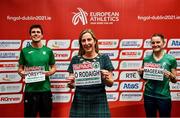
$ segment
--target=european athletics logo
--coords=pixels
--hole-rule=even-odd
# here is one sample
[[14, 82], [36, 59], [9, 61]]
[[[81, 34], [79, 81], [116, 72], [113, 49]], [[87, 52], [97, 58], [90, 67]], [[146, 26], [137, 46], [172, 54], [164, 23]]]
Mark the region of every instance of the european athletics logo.
[[73, 13], [74, 15], [72, 19], [72, 23], [75, 25], [76, 25], [81, 21], [83, 25], [85, 25], [89, 22], [87, 22], [87, 17], [88, 13], [82, 9], [81, 8], [77, 8], [79, 12], [75, 13], [74, 11]]

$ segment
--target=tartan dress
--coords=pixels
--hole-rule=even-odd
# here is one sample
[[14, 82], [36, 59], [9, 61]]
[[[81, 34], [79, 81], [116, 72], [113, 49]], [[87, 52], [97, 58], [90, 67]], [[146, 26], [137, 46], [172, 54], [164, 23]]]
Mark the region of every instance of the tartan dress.
[[[100, 84], [88, 85], [80, 86], [76, 86], [74, 97], [71, 107], [70, 113], [70, 117], [110, 117], [110, 113], [107, 100], [105, 88], [105, 84], [103, 82]], [[72, 66], [73, 64], [77, 64], [89, 61], [90, 62], [98, 62], [100, 63], [100, 67], [101, 69], [105, 69], [113, 72], [114, 68], [111, 62], [111, 61], [107, 55], [99, 54], [98, 56], [93, 59], [86, 59], [80, 56], [74, 56], [69, 66], [68, 71], [73, 74], [73, 70]]]

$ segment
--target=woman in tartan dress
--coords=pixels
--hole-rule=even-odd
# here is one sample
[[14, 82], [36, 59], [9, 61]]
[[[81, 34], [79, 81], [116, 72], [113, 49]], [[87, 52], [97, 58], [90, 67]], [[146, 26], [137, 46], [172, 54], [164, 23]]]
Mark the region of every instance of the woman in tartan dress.
[[[101, 54], [99, 52], [98, 45], [98, 41], [95, 36], [91, 29], [85, 29], [80, 33], [79, 40], [79, 46], [80, 44], [78, 55], [75, 55], [72, 59], [70, 64], [68, 68], [68, 71], [70, 74], [68, 78], [69, 79], [68, 86], [70, 88], [75, 88], [74, 98], [71, 107], [70, 113], [70, 117], [110, 117], [110, 113], [107, 100], [105, 86], [109, 86], [110, 87], [113, 85], [112, 72], [114, 68], [109, 57], [107, 55]], [[100, 65], [101, 78], [102, 82], [100, 83], [89, 85], [75, 86], [74, 81], [75, 81], [75, 77], [73, 73], [74, 72], [73, 67], [74, 64], [90, 63], [94, 63], [92, 62], [98, 62]]]

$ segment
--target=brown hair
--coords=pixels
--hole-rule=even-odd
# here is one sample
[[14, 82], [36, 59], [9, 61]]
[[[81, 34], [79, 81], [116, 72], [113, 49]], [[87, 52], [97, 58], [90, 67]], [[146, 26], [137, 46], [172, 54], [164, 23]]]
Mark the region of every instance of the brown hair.
[[34, 28], [39, 28], [40, 29], [42, 34], [43, 34], [43, 30], [41, 25], [37, 24], [35, 24], [31, 25], [31, 27], [29, 29], [29, 33], [31, 36], [31, 30]]
[[152, 35], [151, 40], [153, 36], [154, 37], [160, 37], [163, 42], [164, 44], [165, 42], [164, 38], [165, 40], [164, 35], [156, 33]]
[[85, 33], [89, 33], [93, 38], [96, 43], [95, 46], [95, 51], [98, 53], [99, 52], [98, 41], [94, 33], [91, 29], [87, 29], [83, 30], [80, 34], [79, 39], [79, 50], [78, 55], [82, 56], [83, 54], [84, 56], [85, 52], [83, 48], [81, 43], [82, 37]]

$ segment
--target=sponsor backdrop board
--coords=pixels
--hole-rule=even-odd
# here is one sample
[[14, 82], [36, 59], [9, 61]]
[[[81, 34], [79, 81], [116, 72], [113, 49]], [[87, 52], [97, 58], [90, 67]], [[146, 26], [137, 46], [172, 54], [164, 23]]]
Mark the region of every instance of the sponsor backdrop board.
[[28, 0], [1, 0], [0, 9], [1, 13], [0, 22], [0, 101], [0, 117], [10, 116], [14, 116], [18, 117], [23, 116], [23, 100], [24, 82], [16, 72], [18, 64], [17, 61], [19, 57], [20, 50], [24, 47], [30, 45], [31, 41], [30, 42], [28, 31], [31, 24], [41, 24], [44, 29], [44, 38], [43, 43], [53, 49], [55, 55], [57, 68], [57, 73], [51, 77], [51, 86], [53, 94], [53, 112], [52, 116], [57, 117], [68, 116], [71, 103], [75, 92], [66, 87], [67, 82], [65, 78], [69, 75], [66, 70], [72, 57], [77, 54], [78, 46], [78, 38], [79, 34], [83, 29], [88, 28], [93, 29], [99, 41], [100, 52], [109, 55], [116, 70], [113, 72], [115, 83], [111, 88], [107, 87], [107, 95], [112, 117], [129, 117], [134, 116], [138, 117], [145, 116], [143, 105], [143, 99], [144, 81], [141, 80], [136, 71], [137, 68], [141, 67], [142, 60], [146, 55], [150, 55], [152, 52], [149, 39], [153, 33], [161, 33], [165, 35], [166, 39], [166, 52], [174, 56], [178, 61], [178, 82], [175, 84], [170, 83], [173, 104], [172, 109], [172, 117], [179, 117], [178, 108], [180, 104], [180, 54], [180, 13], [179, 0], [129, 0], [100, 0], [102, 1], [96, 0], [87, 1], [81, 0]]

